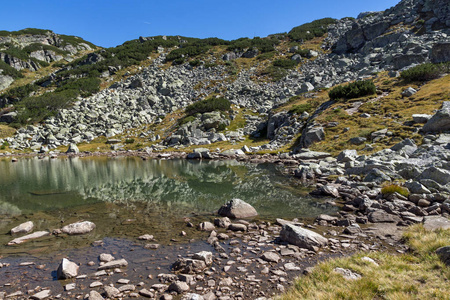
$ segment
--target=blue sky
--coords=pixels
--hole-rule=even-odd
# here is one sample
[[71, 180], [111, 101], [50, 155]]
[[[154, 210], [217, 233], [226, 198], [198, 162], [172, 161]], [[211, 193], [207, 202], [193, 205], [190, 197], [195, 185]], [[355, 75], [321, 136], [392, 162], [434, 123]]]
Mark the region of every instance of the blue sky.
[[340, 18], [345, 17], [356, 17], [359, 12], [384, 10], [397, 4], [400, 0], [315, 0], [248, 0], [244, 1], [190, 0], [129, 0], [125, 1], [113, 0], [19, 0], [17, 1], [3, 1], [0, 13], [0, 30], [18, 30], [26, 28], [35, 28], [50, 29], [57, 33], [79, 36], [100, 46], [109, 47], [118, 45], [141, 36], [168, 35], [179, 35], [198, 38], [217, 37], [229, 40], [241, 37], [267, 36], [274, 33], [287, 32], [293, 27], [324, 17]]

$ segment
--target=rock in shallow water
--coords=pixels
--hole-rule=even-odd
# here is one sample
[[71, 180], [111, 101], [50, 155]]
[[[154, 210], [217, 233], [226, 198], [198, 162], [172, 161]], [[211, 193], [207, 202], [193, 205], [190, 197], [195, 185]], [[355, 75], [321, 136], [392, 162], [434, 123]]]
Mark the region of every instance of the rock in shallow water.
[[57, 273], [57, 278], [60, 279], [68, 279], [76, 277], [78, 274], [79, 267], [76, 263], [72, 262], [65, 258], [63, 258], [61, 263], [58, 268]]
[[95, 229], [95, 224], [89, 221], [82, 221], [84, 222], [79, 222], [75, 223], [65, 226], [60, 230], [65, 233], [71, 235], [76, 235], [88, 233]]
[[257, 216], [258, 214], [254, 207], [244, 201], [236, 198], [231, 200], [226, 204], [224, 205], [219, 209], [218, 214], [225, 217], [234, 218], [249, 218]]
[[28, 222], [23, 223], [11, 229], [11, 234], [13, 235], [23, 233], [28, 233], [32, 231], [34, 227], [34, 223], [32, 221], [28, 221]]

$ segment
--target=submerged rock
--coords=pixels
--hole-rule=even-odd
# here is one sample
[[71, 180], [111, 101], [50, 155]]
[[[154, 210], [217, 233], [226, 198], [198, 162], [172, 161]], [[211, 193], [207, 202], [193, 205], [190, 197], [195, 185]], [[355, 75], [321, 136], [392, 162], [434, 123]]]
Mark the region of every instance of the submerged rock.
[[88, 233], [95, 229], [95, 227], [96, 227], [94, 223], [89, 221], [82, 221], [84, 222], [79, 222], [75, 223], [65, 226], [60, 230], [65, 233], [71, 235], [76, 235]]
[[23, 243], [29, 240], [35, 239], [50, 235], [50, 232], [46, 231], [38, 231], [40, 232], [35, 232], [31, 234], [18, 238], [17, 238], [13, 240], [8, 243], [9, 246]]
[[224, 205], [219, 209], [218, 214], [225, 217], [234, 218], [249, 218], [257, 216], [258, 214], [254, 207], [244, 201], [236, 198], [231, 200], [226, 204]]
[[34, 227], [34, 223], [32, 221], [28, 221], [28, 222], [23, 223], [11, 229], [11, 234], [13, 235], [23, 233], [28, 233], [32, 231]]

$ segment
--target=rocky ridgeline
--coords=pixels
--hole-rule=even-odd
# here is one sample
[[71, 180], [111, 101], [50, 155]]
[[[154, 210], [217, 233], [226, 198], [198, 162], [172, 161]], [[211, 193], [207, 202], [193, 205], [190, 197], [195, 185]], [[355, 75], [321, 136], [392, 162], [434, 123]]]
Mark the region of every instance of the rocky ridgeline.
[[[32, 71], [36, 71], [41, 68], [41, 64], [39, 62], [49, 63], [64, 60], [68, 62], [72, 61], [75, 55], [80, 52], [93, 50], [92, 44], [90, 45], [86, 43], [81, 39], [77, 42], [67, 42], [64, 37], [61, 36], [50, 31], [43, 32], [39, 34], [26, 34], [26, 33], [18, 35], [13, 34], [2, 36], [0, 36], [0, 61], [4, 62], [13, 68], [19, 71], [26, 69]], [[11, 45], [19, 49], [20, 49], [37, 44], [45, 46], [53, 46], [64, 52], [59, 52], [49, 49], [37, 49], [29, 53], [29, 59], [19, 58], [7, 52], [4, 45]], [[6, 75], [2, 75], [2, 71], [0, 68], [0, 91], [8, 87], [14, 81], [13, 77]]]

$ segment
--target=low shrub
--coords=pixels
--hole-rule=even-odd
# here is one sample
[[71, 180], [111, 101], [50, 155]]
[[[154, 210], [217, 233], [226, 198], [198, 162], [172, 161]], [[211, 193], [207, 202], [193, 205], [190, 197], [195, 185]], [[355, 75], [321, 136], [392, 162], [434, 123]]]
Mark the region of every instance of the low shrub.
[[286, 59], [278, 59], [273, 62], [273, 66], [278, 67], [285, 69], [291, 69], [295, 68], [298, 64], [298, 62], [294, 60]]
[[338, 86], [330, 90], [328, 94], [331, 100], [342, 99], [349, 99], [361, 97], [371, 95], [376, 93], [376, 87], [372, 80], [367, 80], [365, 81], [357, 81], [344, 86]]
[[12, 67], [8, 64], [2, 61], [0, 61], [0, 69], [4, 71], [1, 72], [2, 75], [7, 75], [13, 77], [14, 79], [19, 78], [23, 78], [24, 76], [21, 72]]
[[193, 60], [189, 62], [189, 65], [193, 67], [197, 67], [197, 66], [201, 65], [201, 61], [197, 59], [195, 60]]
[[125, 140], [125, 144], [133, 144], [135, 141], [136, 140], [132, 138], [128, 138]]
[[401, 73], [401, 77], [404, 81], [408, 82], [412, 82], [419, 81], [419, 82], [426, 81], [434, 79], [439, 78], [442, 74], [450, 72], [450, 62], [439, 64], [426, 63], [416, 66], [402, 72]]
[[315, 37], [319, 37], [324, 35], [327, 31], [328, 26], [332, 24], [336, 23], [336, 19], [330, 18], [323, 18], [295, 27], [288, 33], [288, 37], [292, 40], [296, 41], [309, 40], [313, 39]]
[[216, 111], [226, 111], [230, 110], [231, 106], [231, 102], [227, 99], [219, 97], [220, 98], [211, 98], [203, 100], [198, 101], [186, 107], [185, 111], [188, 115], [192, 115], [198, 113], [202, 113]]
[[383, 195], [387, 195], [392, 194], [396, 192], [399, 194], [404, 196], [407, 197], [409, 196], [409, 192], [407, 188], [401, 186], [396, 184], [389, 184], [382, 187], [381, 192]]
[[273, 51], [269, 52], [263, 53], [257, 56], [256, 59], [259, 60], [267, 60], [273, 58], [275, 55], [275, 51]]

